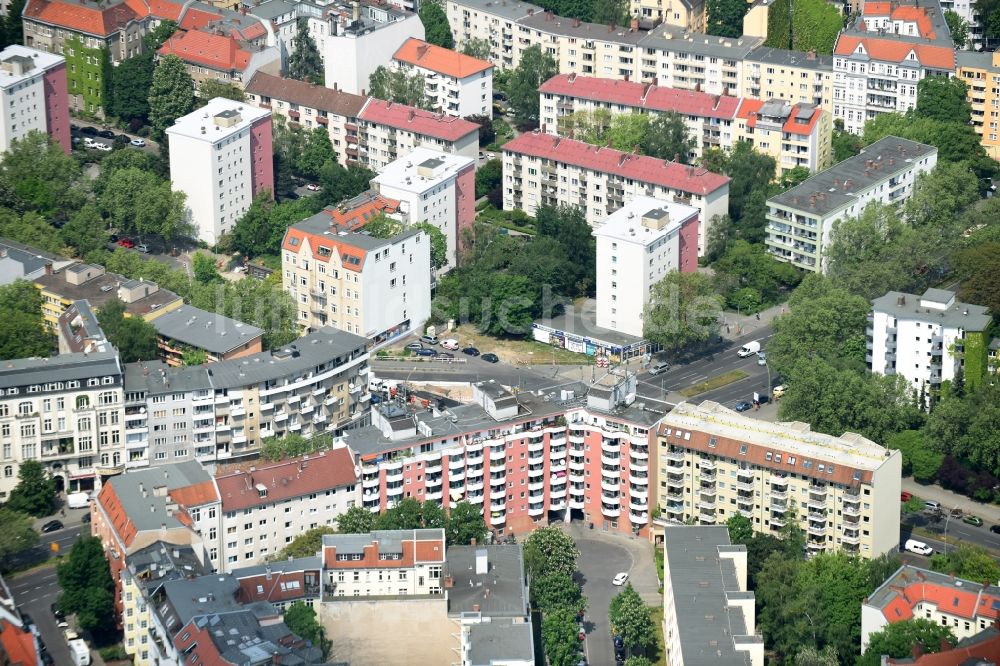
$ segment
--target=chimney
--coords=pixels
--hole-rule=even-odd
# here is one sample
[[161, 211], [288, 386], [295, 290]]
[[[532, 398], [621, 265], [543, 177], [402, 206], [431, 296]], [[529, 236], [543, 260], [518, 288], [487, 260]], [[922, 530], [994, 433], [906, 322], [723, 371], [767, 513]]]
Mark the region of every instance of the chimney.
[[352, 4], [352, 18], [354, 22], [360, 21], [360, 3], [358, 0], [354, 0]]
[[476, 575], [485, 575], [489, 572], [488, 559], [488, 551], [484, 548], [480, 548], [476, 550], [475, 557], [475, 569]]
[[[573, 18], [572, 21], [572, 27], [577, 28], [581, 25], [581, 20], [578, 18]], [[575, 73], [571, 76], [575, 77]], [[530, 9], [529, 12], [531, 11]]]
[[635, 18], [633, 18], [630, 23], [630, 27], [631, 31], [638, 31], [639, 29], [639, 20]]
[[528, 16], [532, 16], [534, 14], [534, 10], [533, 8], [529, 8], [527, 11]]

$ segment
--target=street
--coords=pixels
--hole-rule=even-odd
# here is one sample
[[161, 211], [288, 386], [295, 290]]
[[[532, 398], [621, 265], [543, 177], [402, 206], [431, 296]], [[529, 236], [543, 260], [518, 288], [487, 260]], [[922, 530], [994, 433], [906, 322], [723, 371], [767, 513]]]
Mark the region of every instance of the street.
[[[926, 513], [918, 513], [902, 514], [901, 521], [904, 527], [918, 527], [933, 533], [944, 536], [947, 524], [947, 538], [956, 539], [966, 543], [986, 548], [996, 554], [1000, 553], [1000, 535], [989, 532], [990, 523], [986, 522], [980, 527], [964, 523], [960, 517], [953, 517], [949, 519], [945, 516], [938, 519], [932, 519]], [[929, 540], [922, 535], [913, 537], [925, 541]], [[937, 550], [938, 546], [930, 544]]]
[[[39, 543], [33, 547], [9, 557], [9, 567], [14, 568], [23, 568], [39, 564], [59, 554], [64, 554], [68, 552], [81, 533], [83, 526], [77, 523], [56, 532], [45, 534], [40, 534]], [[58, 554], [52, 550], [52, 543], [57, 543], [59, 547]], [[85, 533], [89, 535], [89, 524]]]
[[58, 598], [60, 591], [54, 566], [46, 566], [10, 579], [8, 584], [16, 602], [22, 612], [30, 615], [41, 635], [42, 640], [53, 658], [55, 664], [67, 664], [72, 663], [68, 647], [52, 613], [50, 607]]

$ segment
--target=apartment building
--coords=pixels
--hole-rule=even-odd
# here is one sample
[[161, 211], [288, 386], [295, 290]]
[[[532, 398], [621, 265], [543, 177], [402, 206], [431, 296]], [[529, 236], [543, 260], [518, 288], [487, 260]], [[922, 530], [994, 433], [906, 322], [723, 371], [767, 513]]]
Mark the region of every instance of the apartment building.
[[416, 14], [385, 4], [363, 4], [354, 1], [349, 8], [345, 5], [331, 11], [327, 23], [329, 34], [324, 39], [325, 86], [329, 88], [340, 89], [353, 94], [363, 94], [369, 86], [370, 76], [379, 66], [390, 67], [394, 53], [409, 39], [423, 40], [425, 36], [424, 26]]
[[185, 354], [204, 354], [205, 362], [211, 363], [242, 357], [262, 351], [263, 329], [224, 316], [187, 305], [182, 306], [159, 316], [152, 322], [157, 332], [157, 345], [160, 356], [168, 365], [176, 367], [185, 364]]
[[938, 2], [921, 3], [917, 0], [903, 0], [899, 2], [864, 2], [861, 15], [838, 36], [833, 56], [833, 112], [835, 118], [843, 120], [845, 129], [856, 134], [862, 133], [865, 122], [883, 113], [907, 111], [916, 105], [918, 82], [928, 76], [953, 76], [955, 71], [955, 52], [949, 29]]
[[0, 151], [7, 151], [14, 141], [23, 138], [32, 131], [44, 132], [68, 154], [72, 149], [69, 127], [69, 109], [65, 58], [39, 50], [13, 44], [0, 51], [0, 103], [6, 111], [0, 124]]
[[651, 22], [656, 24], [660, 23], [682, 29], [692, 33], [705, 33], [706, 25], [706, 16], [705, 3], [701, 0], [669, 0], [665, 3], [661, 0], [630, 0], [630, 14], [644, 24]]
[[993, 52], [956, 51], [956, 76], [964, 81], [968, 87], [967, 99], [971, 107], [971, 122], [980, 138], [981, 144], [992, 159], [1000, 159], [1000, 82], [1000, 56]]
[[626, 398], [634, 391], [636, 376], [608, 373], [590, 385], [574, 385], [541, 397], [525, 391], [514, 395], [494, 381], [474, 384], [471, 403], [456, 407], [428, 409], [387, 397], [372, 413], [372, 427], [351, 432], [345, 440], [361, 458], [363, 506], [377, 513], [405, 497], [451, 505], [463, 500], [482, 506], [487, 525], [498, 534], [529, 531], [548, 522], [573, 519], [591, 522], [605, 529], [631, 534], [647, 534], [649, 523], [650, 472], [648, 463], [651, 434], [663, 414], [643, 406], [627, 404]]
[[957, 301], [955, 292], [939, 289], [928, 289], [922, 296], [892, 291], [874, 300], [867, 330], [867, 359], [869, 369], [876, 374], [904, 376], [918, 393], [922, 390], [936, 391], [944, 381], [953, 381], [961, 368], [970, 384], [981, 381], [987, 369], [988, 331], [993, 321], [987, 307]]
[[125, 374], [125, 435], [129, 466], [168, 465], [191, 459], [207, 464], [258, 454], [264, 439], [293, 433], [309, 438], [323, 434], [336, 434], [368, 423], [367, 362], [367, 340], [329, 327], [315, 330], [284, 347], [201, 366], [172, 368], [161, 362], [129, 364]]
[[887, 136], [864, 148], [860, 153], [813, 176], [794, 187], [768, 199], [767, 234], [765, 242], [770, 253], [777, 258], [804, 269], [823, 273], [826, 269], [825, 252], [835, 222], [843, 218], [859, 216], [869, 203], [899, 204], [911, 197], [917, 177], [933, 169], [937, 162], [937, 148], [892, 136]]
[[[609, 215], [621, 208], [627, 200], [642, 195], [693, 206], [698, 209], [700, 221], [710, 221], [714, 216], [728, 214], [729, 178], [701, 168], [596, 146], [535, 131], [520, 135], [503, 146], [504, 178], [504, 210], [521, 209], [532, 216], [540, 205], [562, 205], [577, 206], [585, 212], [588, 223], [596, 227]], [[705, 229], [699, 229], [698, 256], [703, 255], [707, 236]]]
[[265, 564], [237, 568], [230, 571], [241, 587], [241, 598], [249, 602], [266, 601], [283, 610], [292, 604], [300, 601], [316, 608], [321, 595], [322, 561], [318, 554], [311, 556], [272, 561]]
[[292, 295], [298, 307], [298, 322], [306, 331], [330, 325], [377, 343], [394, 338], [410, 330], [419, 329], [430, 315], [430, 240], [425, 232], [408, 228], [392, 238], [382, 239], [367, 235], [360, 226], [377, 214], [398, 210], [400, 204], [373, 193], [366, 193], [342, 203], [336, 213], [354, 226], [338, 226], [328, 210], [288, 227], [282, 245], [282, 287]]
[[215, 480], [222, 506], [218, 559], [211, 562], [218, 568], [228, 570], [234, 567], [261, 564], [305, 531], [324, 526], [334, 526], [338, 517], [350, 508], [361, 504], [361, 491], [355, 471], [355, 463], [353, 453], [343, 443], [336, 443], [331, 449], [297, 459], [271, 464], [258, 464], [246, 469], [218, 475]]
[[491, 61], [500, 69], [516, 68], [525, 49], [536, 46], [555, 57], [560, 73], [651, 82], [655, 80], [665, 86], [720, 94], [738, 90], [742, 76], [742, 60], [763, 41], [760, 37], [723, 38], [691, 32], [685, 27], [677, 27], [666, 22], [648, 31], [639, 29], [638, 19], [623, 27], [584, 23], [576, 19], [559, 17], [537, 6], [522, 2], [495, 2], [491, 0], [449, 0], [445, 6], [457, 49], [470, 39], [484, 39], [492, 45]]
[[833, 110], [833, 58], [829, 56], [761, 46], [752, 50], [743, 61], [743, 71], [738, 94], [743, 97], [762, 99], [778, 98], [794, 104], [799, 103], [812, 104], [828, 111]]
[[595, 112], [617, 114], [647, 113], [653, 116], [673, 111], [683, 117], [694, 146], [687, 158], [699, 158], [707, 148], [731, 149], [737, 141], [749, 141], [757, 150], [775, 158], [780, 175], [800, 165], [814, 172], [829, 166], [831, 157], [832, 121], [829, 113], [806, 102], [792, 104], [775, 98], [767, 101], [660, 87], [653, 84], [559, 74], [539, 87], [541, 125], [548, 133], [572, 136], [574, 114]]
[[0, 285], [9, 284], [19, 279], [23, 279], [31, 281], [46, 274], [72, 264], [76, 261], [69, 259], [0, 236]]
[[994, 627], [1000, 615], [1000, 589], [997, 585], [961, 579], [951, 575], [925, 569], [908, 564], [904, 564], [863, 601], [861, 612], [861, 649], [866, 650], [871, 636], [893, 623], [914, 619], [925, 619], [937, 625], [948, 627], [958, 640], [968, 639], [986, 629]]
[[475, 159], [424, 148], [416, 148], [405, 156], [385, 166], [371, 182], [372, 188], [384, 198], [399, 202], [399, 211], [411, 223], [429, 222], [442, 232], [447, 242], [447, 264], [441, 270], [449, 270], [457, 265], [458, 252], [464, 235], [471, 231], [475, 218]]
[[90, 490], [100, 485], [100, 477], [120, 472], [123, 464], [123, 370], [115, 351], [64, 354], [48, 358], [31, 358], [5, 361], [0, 369], [0, 446], [2, 473], [0, 477], [0, 497], [6, 498], [18, 483], [18, 471], [22, 462], [29, 460], [38, 461], [53, 478], [58, 490], [69, 492]]
[[465, 119], [375, 99], [370, 99], [360, 114], [360, 126], [357, 132], [361, 163], [374, 171], [379, 172], [396, 159], [404, 157], [416, 147], [425, 147], [474, 159], [478, 158], [479, 142], [479, 126]]
[[756, 532], [776, 535], [788, 524], [798, 525], [805, 534], [808, 553], [841, 551], [869, 559], [899, 548], [899, 497], [901, 478], [901, 454], [850, 432], [838, 437], [814, 432], [804, 423], [768, 423], [732, 411], [710, 400], [696, 406], [683, 402], [666, 415], [657, 428], [660, 486], [658, 490], [658, 503], [668, 521], [697, 521], [701, 524], [722, 524], [733, 515], [747, 516]]
[[450, 116], [465, 117], [477, 115], [492, 117], [492, 63], [428, 43], [420, 39], [410, 38], [394, 53], [392, 61], [393, 67], [411, 75], [418, 74], [424, 77], [426, 97], [433, 108]]
[[240, 218], [249, 208], [254, 197], [264, 191], [274, 191], [271, 111], [243, 103], [216, 97], [200, 109], [179, 118], [166, 131], [170, 148], [171, 186], [186, 195], [188, 222], [194, 226], [197, 238], [211, 245], [215, 245], [222, 234], [230, 232]]
[[597, 326], [643, 338], [644, 310], [650, 299], [652, 287], [671, 271], [692, 272], [698, 269], [698, 253], [699, 213], [697, 209], [684, 204], [663, 201], [645, 196], [638, 196], [607, 218], [593, 233], [596, 238], [597, 309], [596, 320]]
[[67, 310], [60, 315], [56, 332], [59, 354], [85, 353], [112, 351], [113, 347], [106, 337], [88, 300], [75, 301]]
[[444, 529], [420, 529], [416, 530], [382, 530], [364, 534], [336, 534], [323, 536], [321, 555], [324, 571], [324, 597], [351, 597], [441, 595], [444, 589], [445, 538]]
[[158, 57], [170, 55], [178, 57], [185, 63], [197, 89], [205, 81], [221, 81], [242, 88], [259, 70], [278, 76], [282, 71], [281, 51], [275, 43], [275, 38], [271, 26], [252, 17], [241, 26], [232, 26], [227, 30], [179, 30], [167, 39], [157, 52]]
[[358, 162], [358, 117], [369, 98], [288, 78], [283, 78], [258, 71], [249, 81], [245, 89], [248, 101], [270, 111], [275, 118], [283, 118], [292, 127], [300, 127], [309, 130], [326, 127], [338, 162], [345, 166]]
[[34, 279], [34, 283], [41, 293], [43, 321], [53, 333], [57, 330], [60, 316], [76, 302], [86, 300], [94, 310], [98, 310], [107, 302], [116, 298], [125, 305], [126, 315], [140, 317], [149, 322], [162, 314], [181, 307], [184, 303], [179, 296], [151, 282], [130, 279], [114, 273], [107, 273], [104, 267], [94, 264], [72, 263], [64, 268], [45, 273]]
[[721, 525], [671, 525], [664, 528], [664, 563], [663, 580], [664, 610], [663, 629], [667, 665], [679, 666], [703, 661], [707, 648], [712, 648], [711, 663], [721, 666], [764, 666], [764, 645], [762, 637], [756, 632], [754, 593], [747, 587], [747, 552], [745, 546], [731, 544], [727, 526]]

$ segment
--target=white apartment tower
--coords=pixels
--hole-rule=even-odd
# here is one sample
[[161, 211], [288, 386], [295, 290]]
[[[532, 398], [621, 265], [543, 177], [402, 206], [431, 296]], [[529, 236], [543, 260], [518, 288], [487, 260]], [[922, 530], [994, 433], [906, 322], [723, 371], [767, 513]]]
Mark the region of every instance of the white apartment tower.
[[254, 197], [264, 190], [273, 191], [272, 135], [271, 112], [253, 105], [216, 97], [203, 107], [177, 120], [166, 132], [169, 141], [171, 182], [173, 188], [185, 194], [189, 222], [194, 226], [196, 237], [212, 246], [223, 233], [229, 232], [250, 206]]
[[66, 59], [61, 56], [14, 44], [0, 51], [0, 102], [4, 111], [0, 120], [0, 151], [8, 150], [12, 142], [25, 136], [32, 131], [46, 133], [69, 154], [71, 147], [66, 69]]

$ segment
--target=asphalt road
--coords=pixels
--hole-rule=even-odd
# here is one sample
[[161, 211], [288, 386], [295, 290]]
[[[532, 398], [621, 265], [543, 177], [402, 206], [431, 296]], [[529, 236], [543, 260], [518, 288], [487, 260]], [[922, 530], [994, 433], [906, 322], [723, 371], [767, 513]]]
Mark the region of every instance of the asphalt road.
[[8, 584], [16, 602], [22, 612], [30, 615], [41, 635], [41, 639], [56, 664], [72, 664], [71, 656], [64, 637], [53, 616], [50, 607], [57, 599], [61, 591], [58, 584], [55, 566], [46, 566], [8, 580]]
[[[951, 539], [957, 539], [963, 542], [983, 547], [996, 553], [1000, 553], [1000, 535], [989, 532], [989, 522], [985, 523], [981, 528], [962, 522], [961, 518], [951, 518], [947, 523], [947, 536]], [[942, 536], [945, 535], [946, 519], [932, 520], [924, 513], [904, 514], [901, 521], [904, 526], [916, 526]], [[921, 534], [913, 538], [928, 541]], [[929, 544], [938, 549], [934, 544]]]
[[[83, 528], [80, 524], [74, 524], [56, 532], [40, 535], [39, 543], [29, 549], [11, 557], [9, 561], [11, 568], [22, 568], [42, 563], [57, 555], [52, 549], [52, 543], [57, 543], [59, 547], [59, 553], [67, 553], [79, 536]], [[86, 533], [89, 534], [89, 526], [88, 524]]]

